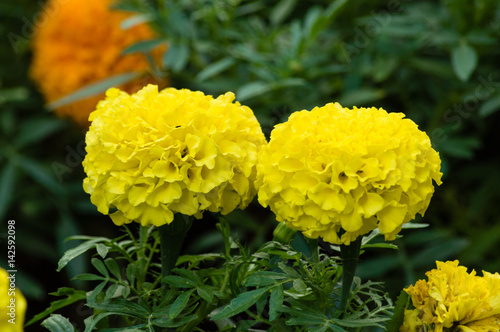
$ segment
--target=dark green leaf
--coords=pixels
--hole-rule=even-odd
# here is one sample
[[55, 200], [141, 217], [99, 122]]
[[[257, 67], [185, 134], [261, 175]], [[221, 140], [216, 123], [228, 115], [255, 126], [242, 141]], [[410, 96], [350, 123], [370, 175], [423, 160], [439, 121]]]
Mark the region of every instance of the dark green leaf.
[[401, 291], [397, 299], [395, 304], [394, 313], [391, 319], [388, 323], [386, 329], [387, 332], [398, 332], [404, 320], [404, 313], [410, 299], [409, 295], [405, 291]]
[[96, 258], [92, 258], [91, 262], [94, 267], [103, 275], [107, 278], [109, 278], [109, 274], [107, 269], [102, 261]]
[[126, 269], [126, 275], [128, 280], [130, 284], [130, 285], [134, 285], [136, 273], [136, 269], [135, 265], [131, 264], [129, 264]]
[[90, 294], [88, 298], [88, 300], [92, 302], [96, 300], [97, 296], [101, 293], [109, 281], [105, 280], [99, 284], [98, 285]]
[[114, 283], [110, 285], [106, 291], [104, 299], [104, 301], [111, 300], [109, 299], [113, 298], [117, 291], [119, 286], [119, 284]]
[[266, 286], [276, 284], [276, 280], [275, 279], [263, 277], [261, 274], [252, 274], [244, 280], [243, 284], [247, 287], [251, 287]]
[[187, 324], [192, 321], [197, 320], [198, 316], [194, 314], [195, 315], [191, 315], [183, 317], [182, 318], [173, 320], [169, 318], [163, 318], [155, 319], [151, 322], [156, 326], [162, 327], [165, 328], [173, 328], [186, 325]]
[[216, 288], [210, 286], [204, 285], [205, 286], [201, 286], [196, 289], [199, 296], [207, 302], [210, 303], [212, 303], [214, 296], [215, 292], [217, 291]]
[[272, 286], [268, 286], [247, 292], [241, 293], [235, 298], [226, 306], [220, 311], [211, 318], [211, 320], [219, 320], [228, 318], [238, 314], [246, 310], [258, 301], [261, 296], [272, 288]]
[[269, 301], [269, 319], [270, 321], [274, 321], [277, 317], [278, 313], [283, 305], [284, 295], [283, 289], [283, 285], [279, 285], [279, 286], [274, 288], [271, 293], [271, 295]]
[[190, 297], [194, 290], [195, 289], [190, 289], [192, 290], [182, 292], [176, 299], [170, 308], [169, 312], [169, 316], [171, 319], [175, 319], [182, 311], [185, 308], [189, 301]]
[[146, 318], [150, 316], [150, 311], [138, 304], [121, 298], [116, 298], [106, 302], [100, 302], [88, 301], [88, 306], [95, 309], [103, 311], [112, 312], [119, 314], [128, 315], [139, 318]]
[[65, 252], [62, 258], [59, 260], [58, 265], [57, 271], [59, 271], [65, 266], [69, 263], [68, 262], [84, 253], [93, 248], [95, 248], [96, 244], [100, 242], [108, 241], [109, 239], [103, 237], [99, 238], [92, 237], [92, 239], [81, 244], [76, 247]]
[[112, 274], [116, 279], [121, 281], [122, 279], [121, 271], [117, 263], [114, 259], [110, 258], [109, 258], [104, 261], [104, 262], [107, 268]]
[[197, 286], [197, 284], [193, 281], [189, 279], [178, 276], [176, 276], [170, 275], [172, 276], [167, 276], [163, 278], [163, 281], [174, 287], [181, 288], [192, 288]]
[[74, 332], [75, 330], [73, 326], [68, 319], [58, 314], [55, 314], [44, 320], [41, 324], [41, 325], [49, 330], [49, 331], [54, 332]]

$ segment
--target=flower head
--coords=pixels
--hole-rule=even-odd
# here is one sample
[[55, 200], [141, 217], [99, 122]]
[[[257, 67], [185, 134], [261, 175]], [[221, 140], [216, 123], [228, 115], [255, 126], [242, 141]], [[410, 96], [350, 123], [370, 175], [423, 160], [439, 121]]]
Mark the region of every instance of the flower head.
[[97, 109], [90, 117], [92, 123], [86, 137], [87, 155], [83, 163], [87, 177], [84, 181], [84, 188], [101, 213], [108, 214], [110, 209], [117, 209], [110, 216], [117, 225], [136, 221], [144, 225], [161, 225], [170, 223], [175, 212], [200, 217], [205, 210], [227, 214], [237, 207], [245, 208], [255, 195], [256, 191], [253, 184], [258, 151], [265, 141], [261, 128], [251, 109], [234, 101], [234, 94], [229, 92], [214, 99], [200, 92], [170, 88], [158, 92], [157, 86], [149, 85], [135, 94], [130, 95], [117, 89], [108, 90], [106, 99], [98, 104]]
[[424, 325], [436, 332], [440, 332], [445, 328], [450, 331], [477, 332], [494, 332], [500, 330], [500, 277], [498, 273], [492, 274], [483, 271], [483, 277], [476, 276], [475, 270], [467, 274], [467, 268], [459, 265], [458, 261], [450, 261], [446, 262], [437, 262], [437, 268], [426, 273], [428, 280], [419, 280], [416, 284], [405, 289], [410, 296], [415, 309], [405, 312], [405, 322], [400, 331], [409, 332], [417, 332]]
[[8, 274], [4, 269], [0, 268], [0, 331], [5, 332], [22, 332], [24, 323], [25, 314], [27, 307], [27, 302], [20, 290], [12, 286], [13, 284]]
[[428, 136], [401, 113], [387, 113], [384, 109], [366, 108], [347, 109], [338, 104], [331, 103], [321, 107], [317, 107], [310, 111], [302, 111], [292, 114], [287, 122], [276, 126], [272, 132], [269, 144], [262, 149], [259, 156], [257, 181], [259, 202], [265, 207], [269, 205], [278, 220], [312, 238], [322, 237], [326, 242], [348, 244], [358, 237], [378, 227], [387, 240], [392, 240], [401, 229], [403, 224], [413, 219], [417, 213], [423, 214], [427, 208], [434, 190], [433, 181], [441, 184], [440, 161], [438, 153], [432, 149]]
[[[138, 53], [122, 55], [122, 51], [127, 47], [135, 43], [153, 38], [153, 31], [144, 23], [125, 30], [120, 27], [120, 23], [130, 15], [122, 12], [114, 11], [109, 8], [112, 0], [49, 0], [44, 7], [32, 41], [33, 57], [30, 74], [47, 101], [52, 102], [84, 86], [117, 74], [129, 72], [136, 72], [145, 73], [149, 66], [146, 57]], [[95, 108], [98, 101], [104, 98], [104, 94], [92, 97], [59, 108], [54, 111], [60, 116], [69, 116], [83, 126], [88, 127], [88, 116]], [[145, 76], [120, 87], [129, 92], [134, 92], [143, 86], [154, 81], [151, 77]]]

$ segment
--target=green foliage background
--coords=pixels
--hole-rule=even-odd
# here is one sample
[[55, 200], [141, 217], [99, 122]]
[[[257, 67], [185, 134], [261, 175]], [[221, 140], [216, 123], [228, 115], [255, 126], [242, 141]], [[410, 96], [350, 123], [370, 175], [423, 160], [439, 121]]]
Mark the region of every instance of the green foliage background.
[[[374, 250], [362, 256], [358, 274], [363, 280], [384, 281], [393, 299], [405, 285], [413, 282], [434, 266], [434, 260], [459, 259], [463, 265], [480, 270], [500, 272], [497, 244], [500, 240], [500, 163], [497, 132], [500, 121], [500, 8], [497, 0], [383, 1], [307, 1], [285, 0], [278, 1], [198, 0], [158, 1], [124, 0], [117, 6], [147, 16], [160, 36], [158, 41], [170, 44], [157, 75], [169, 75], [173, 87], [196, 89], [216, 95], [229, 91], [235, 92], [237, 99], [254, 110], [268, 136], [274, 124], [285, 121], [289, 113], [337, 101], [344, 106], [373, 106], [404, 113], [426, 131], [442, 157], [443, 185], [437, 188], [429, 209], [421, 221], [431, 225], [426, 230], [406, 230], [397, 242], [400, 251]], [[70, 279], [73, 275], [92, 270], [89, 257], [74, 261], [60, 273], [55, 272], [58, 259], [75, 242], [65, 243], [65, 237], [78, 234], [113, 237], [123, 233], [107, 217], [99, 215], [81, 188], [84, 132], [69, 121], [59, 119], [45, 109], [43, 100], [27, 77], [31, 54], [29, 43], [42, 3], [26, 0], [3, 0], [0, 4], [0, 173], [0, 240], [5, 254], [0, 254], [0, 265], [6, 267], [6, 251], [4, 243], [8, 220], [16, 219], [18, 285], [29, 300], [28, 319], [45, 308], [50, 299], [47, 294], [63, 286], [84, 282]], [[276, 223], [269, 212], [254, 202], [245, 212], [234, 212], [227, 217], [240, 242], [254, 249], [271, 238]], [[199, 253], [225, 247], [209, 216], [201, 223], [195, 223], [188, 237], [183, 253]], [[127, 52], [146, 52], [154, 43], [137, 44]], [[84, 307], [65, 314], [76, 321], [86, 314]]]

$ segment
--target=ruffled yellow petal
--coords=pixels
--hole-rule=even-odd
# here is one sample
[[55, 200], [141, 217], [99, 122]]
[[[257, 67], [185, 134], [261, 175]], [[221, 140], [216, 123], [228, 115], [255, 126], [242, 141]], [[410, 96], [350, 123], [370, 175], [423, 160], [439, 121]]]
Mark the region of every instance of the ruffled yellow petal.
[[174, 213], [181, 213], [201, 218], [204, 210], [227, 214], [236, 208], [245, 208], [257, 193], [254, 185], [258, 152], [266, 140], [252, 111], [234, 101], [234, 94], [228, 93], [215, 99], [198, 91], [167, 89], [158, 92], [158, 86], [148, 85], [132, 96], [117, 89], [108, 90], [106, 99], [100, 102], [96, 110], [91, 116], [92, 124], [86, 136], [87, 152], [83, 165], [87, 176], [84, 181], [84, 190], [91, 195], [91, 200], [101, 213], [108, 214], [111, 209], [118, 209], [110, 216], [117, 226], [134, 221], [146, 225], [161, 225], [172, 222]]
[[[348, 244], [357, 238], [378, 227], [387, 240], [393, 240], [401, 229], [403, 224], [413, 219], [417, 213], [424, 214], [434, 191], [433, 181], [439, 184], [441, 179], [439, 154], [431, 147], [429, 137], [418, 129], [417, 125], [400, 113], [387, 113], [384, 109], [368, 108], [358, 108], [348, 109], [332, 103], [309, 111], [294, 112], [289, 118], [288, 122], [277, 125], [272, 132], [270, 142], [260, 151], [257, 169], [258, 201], [265, 207], [270, 206], [278, 221], [283, 221], [311, 238], [320, 237], [337, 244]], [[331, 232], [342, 232], [341, 237]]]

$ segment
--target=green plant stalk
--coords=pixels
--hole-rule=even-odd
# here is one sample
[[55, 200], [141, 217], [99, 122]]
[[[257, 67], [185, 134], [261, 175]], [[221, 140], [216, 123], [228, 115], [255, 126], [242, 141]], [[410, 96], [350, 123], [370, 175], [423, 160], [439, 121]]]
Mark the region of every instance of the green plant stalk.
[[360, 236], [354, 241], [349, 244], [351, 245], [340, 245], [341, 255], [343, 267], [342, 272], [342, 285], [341, 298], [340, 311], [345, 312], [347, 308], [347, 303], [349, 296], [353, 279], [354, 279], [355, 273], [359, 260], [361, 245], [362, 237]]
[[163, 283], [163, 278], [169, 275], [171, 271], [175, 266], [185, 238], [192, 223], [192, 217], [186, 216], [178, 213], [174, 215], [172, 223], [161, 226], [158, 228], [160, 237], [160, 247], [162, 275], [162, 283], [164, 293], [167, 289], [167, 284]]

